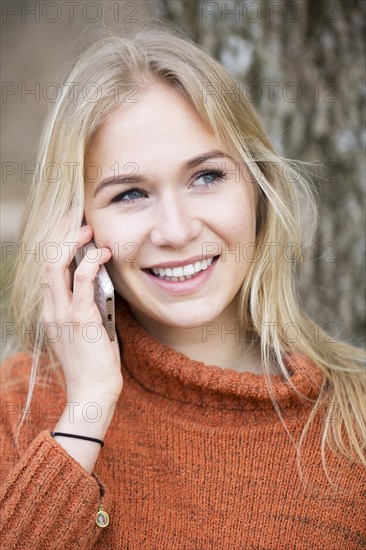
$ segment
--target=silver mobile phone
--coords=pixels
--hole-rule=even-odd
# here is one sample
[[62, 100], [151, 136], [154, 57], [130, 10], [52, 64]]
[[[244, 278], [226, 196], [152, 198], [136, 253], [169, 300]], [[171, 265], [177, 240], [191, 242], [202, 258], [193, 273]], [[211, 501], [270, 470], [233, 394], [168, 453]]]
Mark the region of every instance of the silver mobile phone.
[[[115, 341], [115, 308], [114, 289], [113, 284], [104, 265], [101, 265], [97, 273], [94, 283], [94, 300], [101, 314], [103, 325], [111, 341]], [[74, 258], [76, 267], [79, 265], [87, 251], [97, 248], [93, 240], [91, 241], [77, 250]]]

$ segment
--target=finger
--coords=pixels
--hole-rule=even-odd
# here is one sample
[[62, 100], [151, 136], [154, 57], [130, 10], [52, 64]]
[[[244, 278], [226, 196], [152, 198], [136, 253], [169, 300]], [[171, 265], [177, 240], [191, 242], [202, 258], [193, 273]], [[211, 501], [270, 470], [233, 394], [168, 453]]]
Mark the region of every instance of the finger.
[[[72, 302], [71, 280], [72, 282], [71, 273], [72, 267], [70, 267], [73, 262], [77, 248], [76, 246], [70, 247], [70, 242], [67, 241], [60, 247], [61, 251], [60, 256], [55, 263], [55, 265], [50, 268], [52, 271], [51, 277], [49, 282], [51, 291], [55, 304], [62, 305], [63, 309], [67, 307]], [[85, 229], [80, 229], [77, 243], [81, 246], [87, 243], [91, 239], [92, 231], [90, 226]]]
[[93, 232], [91, 226], [82, 226], [74, 236], [76, 231], [72, 230], [68, 233], [64, 242], [57, 245], [60, 252], [55, 260], [46, 258], [46, 271], [52, 276], [48, 277], [51, 279], [55, 271], [59, 269], [64, 269], [71, 264], [75, 256], [77, 249], [91, 240]]
[[112, 253], [109, 248], [98, 248], [95, 250], [87, 253], [74, 273], [74, 284], [73, 301], [76, 311], [88, 309], [90, 310], [94, 305], [96, 307], [94, 296], [94, 282], [100, 266], [110, 260]]
[[72, 289], [71, 290], [73, 291], [73, 285], [74, 275], [76, 268], [76, 266], [75, 261], [71, 261], [66, 271], [66, 273], [67, 287]]

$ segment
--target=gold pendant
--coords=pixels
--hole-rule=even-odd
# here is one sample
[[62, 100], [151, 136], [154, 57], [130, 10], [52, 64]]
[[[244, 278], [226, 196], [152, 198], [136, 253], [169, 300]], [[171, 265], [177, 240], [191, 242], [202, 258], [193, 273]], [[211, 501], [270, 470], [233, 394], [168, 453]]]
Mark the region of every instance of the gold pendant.
[[109, 516], [104, 510], [102, 504], [101, 506], [100, 504], [99, 509], [96, 515], [96, 523], [99, 527], [103, 528], [107, 526], [109, 523]]

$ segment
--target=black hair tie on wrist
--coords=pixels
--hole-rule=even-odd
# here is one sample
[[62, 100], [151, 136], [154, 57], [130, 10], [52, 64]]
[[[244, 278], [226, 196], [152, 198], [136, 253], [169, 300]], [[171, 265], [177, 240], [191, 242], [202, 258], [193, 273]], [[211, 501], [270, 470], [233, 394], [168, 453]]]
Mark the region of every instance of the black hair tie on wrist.
[[51, 435], [52, 437], [57, 436], [64, 436], [74, 438], [91, 441], [98, 443], [103, 447], [104, 446], [104, 442], [102, 440], [95, 438], [73, 434], [71, 434], [60, 432], [51, 432]]

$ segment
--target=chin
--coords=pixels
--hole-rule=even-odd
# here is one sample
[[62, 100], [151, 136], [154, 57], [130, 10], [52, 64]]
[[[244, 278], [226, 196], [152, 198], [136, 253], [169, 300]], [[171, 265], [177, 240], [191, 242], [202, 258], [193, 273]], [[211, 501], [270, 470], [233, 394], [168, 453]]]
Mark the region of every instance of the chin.
[[194, 308], [192, 305], [182, 304], [182, 307], [175, 307], [172, 305], [169, 310], [155, 310], [151, 312], [144, 311], [143, 314], [147, 317], [167, 326], [177, 328], [187, 329], [200, 328], [206, 324], [215, 322], [218, 318], [222, 310], [220, 308], [216, 311], [201, 307]]

